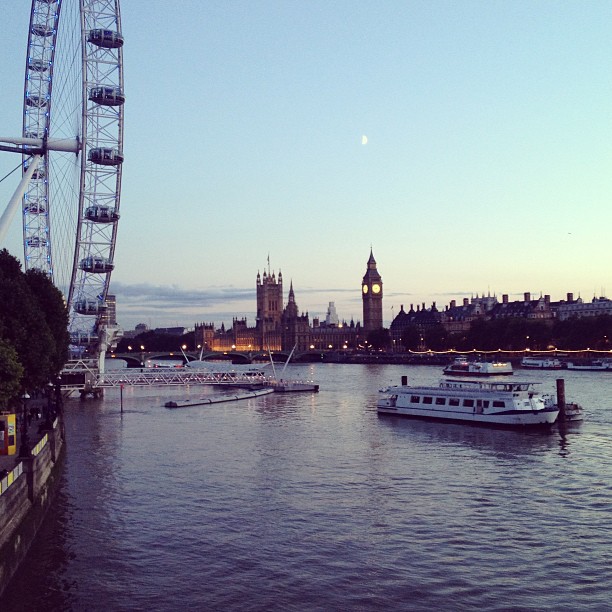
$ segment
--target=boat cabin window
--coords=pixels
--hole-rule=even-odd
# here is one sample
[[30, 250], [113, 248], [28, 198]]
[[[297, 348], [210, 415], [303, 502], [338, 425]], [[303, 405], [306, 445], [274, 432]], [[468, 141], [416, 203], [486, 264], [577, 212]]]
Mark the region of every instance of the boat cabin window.
[[420, 401], [420, 397], [415, 395], [412, 395], [411, 398], [411, 403], [419, 403]]
[[446, 399], [446, 398], [441, 397], [437, 397], [436, 400], [436, 405], [445, 405]]
[[433, 402], [433, 398], [429, 396], [425, 396], [424, 398], [423, 396], [423, 403], [426, 404], [432, 404]]
[[473, 407], [474, 405], [474, 400], [472, 399], [464, 399], [463, 402], [463, 406], [466, 407]]
[[504, 408], [505, 406], [505, 401], [495, 400], [493, 402], [493, 407], [498, 408]]
[[448, 402], [450, 406], [459, 406], [460, 404], [460, 400], [457, 398], [449, 398], [449, 402]]

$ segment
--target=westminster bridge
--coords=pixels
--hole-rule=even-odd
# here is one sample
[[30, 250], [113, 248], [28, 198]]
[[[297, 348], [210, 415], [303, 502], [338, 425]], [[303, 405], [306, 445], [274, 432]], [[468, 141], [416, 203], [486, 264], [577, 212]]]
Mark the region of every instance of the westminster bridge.
[[106, 352], [106, 363], [113, 360], [122, 360], [126, 362], [128, 367], [145, 367], [147, 363], [169, 361], [180, 361], [183, 365], [192, 361], [226, 361], [236, 364], [269, 363], [272, 358], [275, 363], [285, 363], [291, 355], [291, 362], [304, 362], [323, 361], [325, 353], [329, 355], [330, 351], [313, 350], [303, 351], [287, 351], [277, 350], [269, 352], [265, 351], [226, 351], [222, 352], [216, 351], [203, 352], [197, 351], [144, 351], [133, 350], [126, 352]]

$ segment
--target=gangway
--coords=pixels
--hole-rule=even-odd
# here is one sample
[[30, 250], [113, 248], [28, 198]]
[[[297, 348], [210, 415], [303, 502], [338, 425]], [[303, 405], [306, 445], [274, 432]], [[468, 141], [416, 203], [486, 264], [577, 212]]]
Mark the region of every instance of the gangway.
[[196, 370], [168, 369], [139, 369], [133, 372], [128, 369], [109, 371], [98, 375], [92, 386], [96, 388], [109, 388], [125, 386], [158, 386], [213, 385], [229, 385], [240, 386], [261, 385], [269, 382], [269, 377], [263, 373], [255, 372], [204, 372]]

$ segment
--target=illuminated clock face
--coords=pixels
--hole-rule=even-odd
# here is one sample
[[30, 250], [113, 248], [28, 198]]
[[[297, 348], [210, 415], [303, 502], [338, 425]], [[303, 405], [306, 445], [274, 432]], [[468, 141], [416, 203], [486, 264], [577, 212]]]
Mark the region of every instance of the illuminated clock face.
[[368, 292], [368, 287], [367, 285], [363, 285], [362, 289], [364, 294], [367, 294]]
[[375, 283], [374, 285], [373, 283], [372, 289], [373, 293], [377, 294], [380, 293], [381, 289], [381, 287], [379, 284]]

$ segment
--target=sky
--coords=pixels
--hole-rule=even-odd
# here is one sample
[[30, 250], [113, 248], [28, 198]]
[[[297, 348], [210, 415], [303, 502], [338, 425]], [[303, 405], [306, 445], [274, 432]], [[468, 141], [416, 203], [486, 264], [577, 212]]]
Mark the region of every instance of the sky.
[[[387, 326], [402, 304], [444, 305], [477, 294], [521, 296], [526, 292], [563, 300], [568, 291], [589, 300], [612, 292], [612, 37], [612, 3], [607, 0], [525, 1], [350, 1], [186, 0], [173, 4], [160, 0], [122, 2], [126, 107], [121, 217], [110, 291], [117, 295], [118, 324], [129, 330], [141, 321], [151, 327], [190, 326], [197, 322], [230, 323], [235, 315], [255, 324], [255, 283], [258, 270], [282, 271], [286, 298], [291, 280], [299, 310], [322, 318], [333, 300], [341, 320], [362, 320], [360, 285], [372, 247], [384, 285], [384, 319]], [[29, 3], [10, 1], [0, 7], [0, 134], [20, 134]], [[4, 246], [22, 260], [21, 230], [16, 222]], [[8, 201], [18, 181], [13, 177], [0, 183], [0, 210]], [[0, 178], [18, 163], [14, 155], [0, 152]]]

